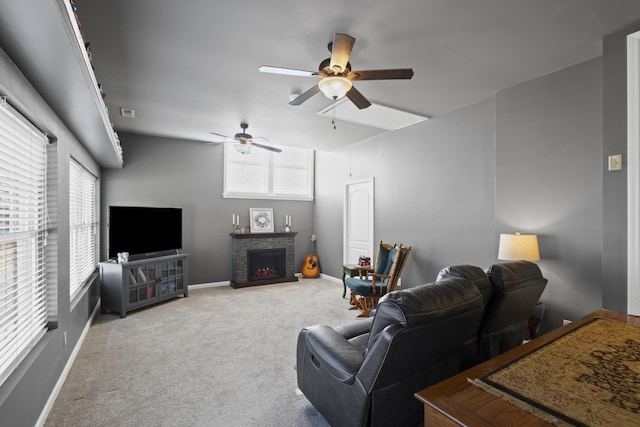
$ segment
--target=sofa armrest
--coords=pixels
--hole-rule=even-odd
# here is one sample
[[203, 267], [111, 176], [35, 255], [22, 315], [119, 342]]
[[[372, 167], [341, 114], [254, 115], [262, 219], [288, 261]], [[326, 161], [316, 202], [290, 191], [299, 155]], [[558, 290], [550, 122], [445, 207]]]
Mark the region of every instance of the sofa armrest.
[[369, 318], [360, 319], [345, 323], [345, 324], [335, 327], [335, 331], [336, 331], [340, 334], [347, 339], [351, 339], [355, 337], [370, 333], [373, 320], [373, 317], [367, 317]]
[[324, 325], [316, 325], [307, 329], [306, 340], [306, 344], [312, 356], [313, 363], [323, 369], [338, 381], [346, 383], [352, 383], [362, 363], [364, 358], [361, 352], [355, 347], [344, 337], [332, 328]]

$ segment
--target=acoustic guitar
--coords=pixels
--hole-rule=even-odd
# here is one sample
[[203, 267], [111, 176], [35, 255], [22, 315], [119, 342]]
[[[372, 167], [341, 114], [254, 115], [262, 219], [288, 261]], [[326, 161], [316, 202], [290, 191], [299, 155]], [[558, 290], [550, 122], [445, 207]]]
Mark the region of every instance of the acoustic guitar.
[[317, 278], [319, 275], [319, 263], [318, 258], [315, 254], [315, 248], [316, 236], [314, 233], [311, 237], [311, 253], [305, 257], [305, 261], [301, 272], [303, 277], [308, 278]]

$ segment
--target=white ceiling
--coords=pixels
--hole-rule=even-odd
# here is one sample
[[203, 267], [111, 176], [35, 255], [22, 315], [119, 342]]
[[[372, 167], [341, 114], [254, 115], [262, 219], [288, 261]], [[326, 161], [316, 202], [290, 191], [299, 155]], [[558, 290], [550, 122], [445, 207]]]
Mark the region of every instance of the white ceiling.
[[[496, 91], [601, 55], [603, 36], [640, 19], [640, 2], [636, 0], [366, 0], [337, 1], [281, 0], [235, 0], [226, 2], [207, 0], [75, 0], [82, 27], [92, 49], [95, 73], [107, 96], [106, 100], [116, 131], [207, 141], [216, 139], [208, 131], [231, 135], [240, 131], [239, 122], [248, 121], [251, 135], [267, 137], [273, 144], [330, 150], [386, 131], [362, 125], [338, 122], [335, 130], [329, 118], [315, 114], [332, 103], [320, 93], [298, 107], [288, 105], [292, 93], [305, 91], [317, 82], [316, 78], [259, 73], [259, 65], [271, 65], [316, 71], [319, 63], [330, 55], [326, 47], [335, 32], [347, 33], [357, 39], [350, 59], [353, 69], [413, 68], [415, 74], [412, 80], [366, 81], [354, 83], [370, 101], [432, 118], [488, 98]], [[135, 119], [119, 117], [120, 107], [136, 109]]]

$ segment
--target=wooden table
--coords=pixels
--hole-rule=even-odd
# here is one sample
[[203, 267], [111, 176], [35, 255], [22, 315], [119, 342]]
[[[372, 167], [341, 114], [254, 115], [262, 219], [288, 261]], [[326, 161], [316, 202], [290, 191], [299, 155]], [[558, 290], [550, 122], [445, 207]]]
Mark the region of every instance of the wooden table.
[[424, 404], [424, 426], [477, 426], [481, 427], [496, 426], [536, 427], [553, 425], [491, 394], [468, 382], [467, 378], [479, 378], [495, 370], [508, 365], [513, 361], [576, 329], [597, 317], [603, 317], [616, 320], [640, 327], [640, 317], [628, 315], [606, 310], [598, 310], [578, 320], [550, 332], [481, 364], [421, 391], [415, 394], [416, 398]]

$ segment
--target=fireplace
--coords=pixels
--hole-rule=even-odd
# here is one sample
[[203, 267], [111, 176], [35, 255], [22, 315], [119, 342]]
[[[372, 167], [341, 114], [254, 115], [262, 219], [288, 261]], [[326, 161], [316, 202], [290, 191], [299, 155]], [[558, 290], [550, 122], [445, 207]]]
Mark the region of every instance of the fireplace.
[[233, 288], [282, 283], [286, 282], [297, 281], [299, 277], [295, 276], [295, 237], [297, 233], [293, 232], [275, 232], [271, 233], [231, 233], [232, 243], [232, 277], [230, 283]]
[[247, 250], [248, 264], [247, 278], [250, 281], [277, 279], [285, 277], [285, 248], [278, 248], [274, 249]]

